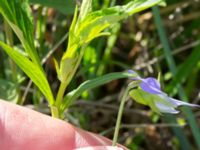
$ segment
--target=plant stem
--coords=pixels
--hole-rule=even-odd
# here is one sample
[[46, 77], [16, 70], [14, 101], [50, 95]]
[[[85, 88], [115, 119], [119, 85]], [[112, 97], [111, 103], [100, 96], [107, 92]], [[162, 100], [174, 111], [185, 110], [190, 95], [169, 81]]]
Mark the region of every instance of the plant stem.
[[55, 106], [50, 106], [51, 112], [52, 117], [56, 118], [60, 118], [58, 108]]
[[129, 90], [134, 87], [127, 87], [122, 98], [119, 109], [117, 118], [117, 122], [116, 123], [114, 135], [112, 145], [115, 146], [116, 146], [119, 132], [121, 121], [122, 116], [124, 108], [125, 103], [128, 96]]
[[56, 106], [59, 106], [63, 98], [64, 93], [67, 86], [69, 82], [61, 82], [58, 92], [56, 99]]

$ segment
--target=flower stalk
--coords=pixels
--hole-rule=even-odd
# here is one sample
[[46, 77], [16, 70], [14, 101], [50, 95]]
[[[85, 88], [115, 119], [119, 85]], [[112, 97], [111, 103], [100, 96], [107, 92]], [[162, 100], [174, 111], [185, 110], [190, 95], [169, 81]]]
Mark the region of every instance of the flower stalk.
[[113, 138], [112, 146], [116, 146], [119, 133], [121, 122], [123, 112], [125, 104], [126, 101], [129, 94], [129, 91], [134, 88], [138, 86], [138, 82], [137, 81], [133, 81], [133, 83], [132, 81], [126, 89], [123, 95], [122, 99], [120, 103], [119, 111], [118, 112], [116, 124]]

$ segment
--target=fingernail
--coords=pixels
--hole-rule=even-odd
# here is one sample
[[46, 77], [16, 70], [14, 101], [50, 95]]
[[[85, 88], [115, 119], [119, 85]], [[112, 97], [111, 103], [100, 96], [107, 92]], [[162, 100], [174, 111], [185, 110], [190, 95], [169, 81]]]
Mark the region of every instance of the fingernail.
[[91, 146], [89, 147], [78, 148], [74, 150], [123, 150], [125, 149], [115, 146]]

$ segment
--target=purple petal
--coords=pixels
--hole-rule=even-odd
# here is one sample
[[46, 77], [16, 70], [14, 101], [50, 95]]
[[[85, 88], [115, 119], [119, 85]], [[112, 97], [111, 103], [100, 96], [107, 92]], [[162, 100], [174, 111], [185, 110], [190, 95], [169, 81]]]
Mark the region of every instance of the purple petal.
[[175, 99], [169, 97], [168, 101], [171, 101], [169, 102], [176, 106], [181, 106], [182, 105], [194, 107], [200, 107], [200, 105], [194, 104], [192, 104], [185, 102]]
[[155, 102], [155, 106], [161, 111], [159, 112], [167, 113], [169, 113], [176, 114], [180, 112], [174, 109], [174, 108], [163, 104], [159, 102]]
[[128, 73], [133, 74], [138, 74], [136, 72], [132, 70], [128, 70]]
[[163, 93], [160, 88], [160, 84], [155, 78], [149, 77], [150, 78], [141, 79], [142, 81], [140, 84], [140, 86], [142, 89], [143, 90], [146, 92], [150, 93], [151, 94], [162, 94]]
[[164, 100], [170, 103], [172, 106], [165, 105], [164, 103], [156, 102], [155, 100], [155, 104], [160, 111], [163, 112], [167, 113], [171, 113], [175, 114], [179, 112], [180, 111], [178, 111], [174, 108], [178, 108], [176, 107], [183, 105], [194, 107], [200, 107], [200, 105], [192, 104], [185, 102], [175, 99], [172, 98], [167, 96], [168, 95], [164, 93], [162, 94], [158, 94], [158, 96], [159, 96]]

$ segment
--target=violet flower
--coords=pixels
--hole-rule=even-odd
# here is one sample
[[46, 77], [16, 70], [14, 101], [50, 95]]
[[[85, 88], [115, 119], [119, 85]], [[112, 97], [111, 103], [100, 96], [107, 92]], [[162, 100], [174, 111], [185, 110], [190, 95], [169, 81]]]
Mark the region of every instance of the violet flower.
[[[199, 105], [187, 103], [170, 97], [165, 93], [161, 90], [160, 84], [156, 79], [152, 77], [142, 78], [138, 76], [139, 77], [133, 78], [132, 78], [133, 80], [140, 81], [139, 83], [139, 87], [143, 90], [138, 90], [131, 94], [130, 95], [131, 97], [138, 99], [138, 97], [137, 96], [135, 97], [134, 94], [138, 95], [137, 94], [137, 92], [140, 92], [140, 98], [142, 94], [143, 100], [136, 100], [143, 104], [148, 105], [155, 111], [159, 113], [169, 113], [176, 114], [180, 112], [177, 110], [176, 109], [177, 107], [182, 105], [194, 107], [200, 107]], [[133, 74], [137, 74], [134, 71], [130, 70], [128, 72]], [[144, 98], [145, 96], [145, 100]], [[149, 95], [146, 95], [147, 94]]]

